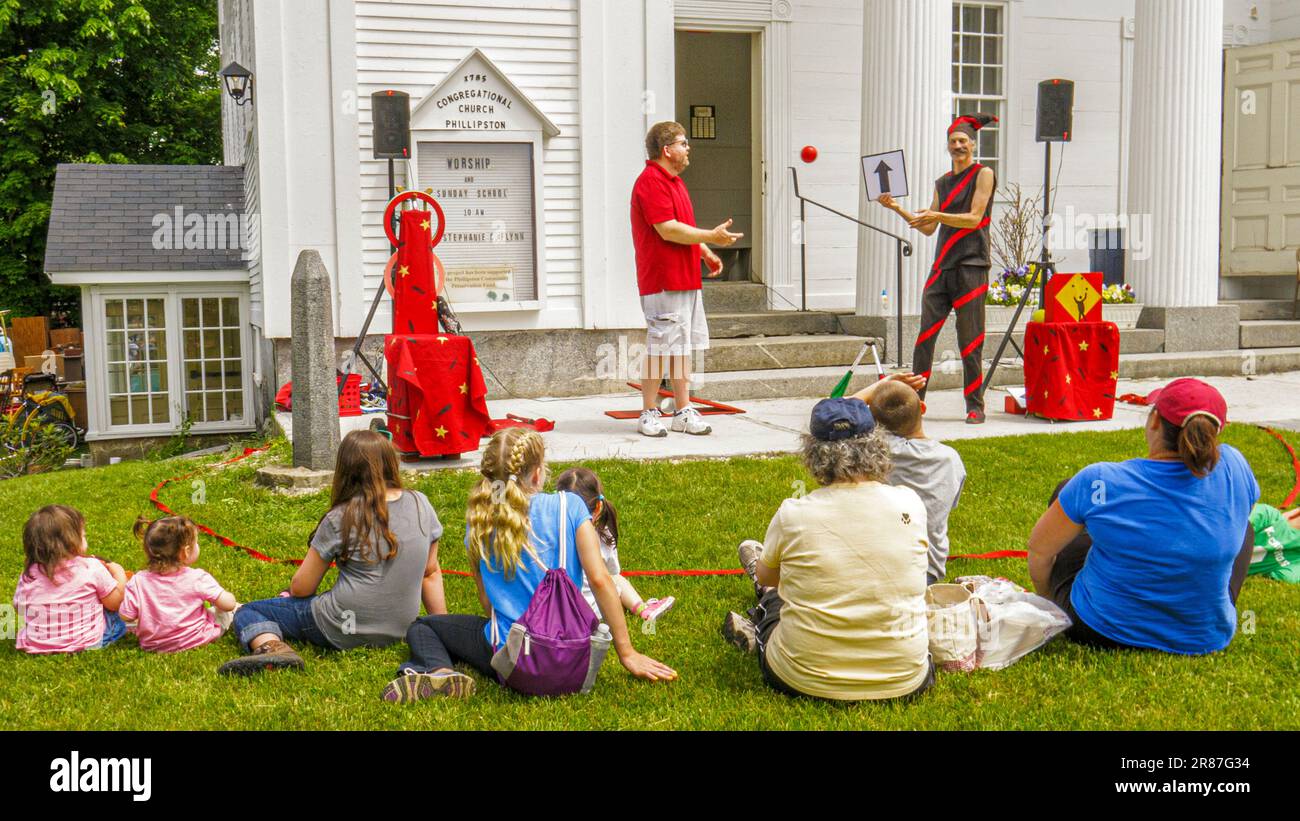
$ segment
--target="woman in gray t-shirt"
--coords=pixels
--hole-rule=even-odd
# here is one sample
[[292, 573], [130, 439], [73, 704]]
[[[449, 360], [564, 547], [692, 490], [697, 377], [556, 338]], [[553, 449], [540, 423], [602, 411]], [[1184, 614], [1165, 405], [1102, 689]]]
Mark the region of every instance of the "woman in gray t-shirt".
[[[402, 487], [397, 453], [385, 437], [370, 431], [354, 431], [344, 438], [338, 452], [329, 512], [320, 520], [310, 539], [310, 547], [290, 586], [289, 595], [247, 603], [236, 611], [233, 631], [249, 654], [222, 665], [220, 674], [249, 674], [274, 667], [302, 668], [304, 662], [283, 639], [302, 640], [325, 648], [381, 647], [402, 640], [410, 624], [419, 616], [421, 599], [430, 614], [447, 613], [437, 550], [443, 529], [431, 504], [423, 493]], [[340, 570], [334, 586], [320, 595], [316, 592], [332, 561]]]

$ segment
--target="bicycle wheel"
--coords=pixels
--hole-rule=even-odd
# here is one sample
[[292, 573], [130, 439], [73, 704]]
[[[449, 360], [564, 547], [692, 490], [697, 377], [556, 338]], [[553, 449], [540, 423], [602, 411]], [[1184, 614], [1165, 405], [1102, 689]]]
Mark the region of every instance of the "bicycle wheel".
[[46, 423], [46, 426], [56, 431], [69, 447], [74, 448], [78, 445], [80, 438], [74, 426], [68, 423], [61, 422]]

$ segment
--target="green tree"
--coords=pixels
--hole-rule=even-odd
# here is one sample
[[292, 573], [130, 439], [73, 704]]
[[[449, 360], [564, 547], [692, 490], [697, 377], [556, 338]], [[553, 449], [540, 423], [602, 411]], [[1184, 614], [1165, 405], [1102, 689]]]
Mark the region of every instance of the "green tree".
[[222, 160], [217, 8], [215, 1], [149, 0], [0, 0], [0, 308], [12, 308], [17, 315], [67, 313], [76, 322], [80, 304], [77, 289], [52, 287], [42, 269], [56, 164], [63, 162], [178, 164], [216, 164]]

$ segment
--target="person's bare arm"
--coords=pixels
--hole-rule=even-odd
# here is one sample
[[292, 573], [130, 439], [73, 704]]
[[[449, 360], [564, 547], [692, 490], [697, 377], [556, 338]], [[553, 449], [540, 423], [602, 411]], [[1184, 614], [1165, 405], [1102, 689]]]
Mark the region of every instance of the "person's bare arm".
[[213, 603], [215, 609], [224, 612], [229, 612], [235, 610], [238, 605], [235, 595], [228, 591], [224, 590]]
[[444, 585], [438, 557], [438, 550], [439, 542], [436, 540], [431, 543], [421, 588], [422, 601], [428, 615], [439, 615], [447, 613]]
[[881, 204], [898, 214], [911, 226], [928, 236], [933, 234], [937, 226], [937, 220], [931, 215], [938, 212], [939, 204], [937, 191], [933, 197], [929, 209], [918, 212], [914, 214], [904, 209], [888, 194], [884, 194], [876, 200]]
[[733, 233], [728, 230], [734, 220], [728, 218], [725, 222], [709, 230], [687, 225], [677, 220], [670, 220], [654, 224], [655, 230], [664, 240], [684, 245], [691, 245], [707, 243], [723, 247], [730, 246], [743, 237], [742, 233]]
[[479, 562], [470, 556], [470, 573], [475, 583], [478, 600], [485, 615], [490, 618], [492, 613], [492, 604], [488, 597], [482, 580]]
[[970, 212], [963, 214], [952, 214], [935, 211], [938, 222], [951, 227], [961, 229], [977, 227], [982, 220], [993, 193], [994, 174], [992, 169], [985, 167], [980, 170], [975, 181], [975, 193], [973, 198]]
[[322, 580], [329, 567], [329, 563], [313, 548], [309, 547], [303, 562], [294, 574], [289, 589], [290, 595], [296, 598], [302, 598], [314, 595], [317, 591]]
[[1050, 576], [1056, 557], [1082, 530], [1083, 526], [1070, 520], [1061, 507], [1059, 500], [1054, 500], [1035, 525], [1029, 538], [1028, 549], [1028, 568], [1035, 592], [1041, 595], [1050, 597]]
[[106, 562], [105, 565], [117, 584], [115, 590], [100, 600], [101, 605], [107, 610], [114, 612], [118, 611], [124, 598], [126, 579], [125, 572], [121, 565], [115, 562]]
[[917, 392], [926, 384], [926, 377], [908, 372], [889, 374], [886, 378], [870, 384], [850, 396], [850, 398], [858, 399], [863, 402], [869, 404], [874, 393], [880, 385], [887, 381], [902, 381]]
[[778, 586], [780, 579], [780, 568], [772, 568], [765, 564], [761, 558], [757, 562], [755, 568], [755, 575], [758, 582], [761, 586], [768, 587], [774, 587]]

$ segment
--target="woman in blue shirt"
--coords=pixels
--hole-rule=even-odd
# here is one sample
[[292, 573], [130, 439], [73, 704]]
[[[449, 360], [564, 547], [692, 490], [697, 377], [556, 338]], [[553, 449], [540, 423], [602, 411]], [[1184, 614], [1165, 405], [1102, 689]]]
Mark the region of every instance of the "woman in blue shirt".
[[1254, 546], [1249, 514], [1261, 491], [1241, 452], [1217, 439], [1228, 418], [1225, 400], [1214, 387], [1195, 379], [1177, 379], [1147, 397], [1153, 407], [1145, 425], [1148, 457], [1088, 466], [1058, 488], [1047, 511], [1040, 517], [1029, 539], [1029, 571], [1035, 590], [1063, 607], [1074, 623], [1065, 635], [1090, 646], [1147, 648], [1182, 654], [1202, 654], [1218, 651], [1229, 645], [1237, 626], [1235, 605]]
[[411, 655], [381, 694], [384, 700], [404, 703], [436, 696], [466, 697], [474, 693], [474, 679], [453, 667], [462, 663], [493, 679], [497, 676], [490, 663], [514, 623], [525, 612], [548, 567], [558, 567], [561, 540], [567, 547], [565, 570], [579, 590], [586, 575], [604, 620], [611, 628], [613, 643], [621, 664], [636, 677], [652, 681], [675, 680], [677, 673], [662, 663], [634, 651], [617, 591], [600, 554], [599, 540], [582, 497], [568, 492], [564, 521], [560, 522], [560, 493], [541, 493], [546, 477], [543, 440], [537, 432], [521, 428], [507, 428], [496, 433], [485, 448], [480, 471], [482, 476], [468, 500], [466, 545], [480, 604], [488, 617], [465, 614], [430, 615], [417, 619], [406, 632]]

